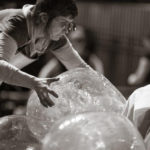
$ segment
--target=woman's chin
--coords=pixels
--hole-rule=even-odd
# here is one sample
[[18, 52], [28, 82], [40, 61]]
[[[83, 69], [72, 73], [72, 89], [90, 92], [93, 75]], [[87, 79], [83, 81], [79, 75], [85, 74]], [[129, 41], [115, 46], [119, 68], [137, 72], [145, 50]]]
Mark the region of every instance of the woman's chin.
[[61, 38], [58, 36], [50, 38], [54, 41], [57, 41]]

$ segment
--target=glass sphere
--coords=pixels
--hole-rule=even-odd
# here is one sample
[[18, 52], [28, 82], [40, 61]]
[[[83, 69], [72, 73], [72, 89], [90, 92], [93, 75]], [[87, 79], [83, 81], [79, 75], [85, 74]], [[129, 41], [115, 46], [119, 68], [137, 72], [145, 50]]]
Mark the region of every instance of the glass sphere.
[[30, 97], [28, 101], [27, 110], [27, 116], [30, 118], [28, 123], [30, 128], [35, 135], [40, 139], [44, 137], [55, 121], [67, 115], [72, 114], [77, 114], [82, 112], [103, 111], [109, 111], [118, 113], [122, 113], [124, 109], [126, 102], [126, 101], [122, 94], [103, 76], [89, 69], [81, 68], [76, 68], [59, 75], [60, 80], [51, 84], [50, 87], [53, 90], [59, 95], [59, 98], [56, 98], [51, 95], [49, 95], [55, 104], [53, 107], [46, 108], [43, 106], [41, 104], [36, 93], [34, 92]]
[[145, 150], [145, 146], [143, 140], [141, 136], [131, 122], [125, 117], [119, 114], [107, 112], [91, 112], [82, 114], [75, 115], [71, 115], [64, 118], [56, 122], [50, 130], [50, 131], [46, 136], [43, 141], [43, 146], [42, 150]]
[[25, 116], [13, 115], [9, 115], [11, 116], [7, 116], [0, 118], [0, 150], [41, 150], [40, 145], [41, 147], [41, 144], [37, 138], [36, 140], [36, 138], [33, 134], [29, 129], [27, 124], [27, 120]]

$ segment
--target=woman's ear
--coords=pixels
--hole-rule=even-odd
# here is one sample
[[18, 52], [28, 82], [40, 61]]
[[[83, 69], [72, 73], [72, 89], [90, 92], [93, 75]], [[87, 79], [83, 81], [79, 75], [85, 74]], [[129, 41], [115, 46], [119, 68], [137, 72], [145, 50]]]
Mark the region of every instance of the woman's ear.
[[40, 20], [42, 23], [47, 24], [48, 20], [48, 15], [49, 14], [42, 12], [39, 14]]

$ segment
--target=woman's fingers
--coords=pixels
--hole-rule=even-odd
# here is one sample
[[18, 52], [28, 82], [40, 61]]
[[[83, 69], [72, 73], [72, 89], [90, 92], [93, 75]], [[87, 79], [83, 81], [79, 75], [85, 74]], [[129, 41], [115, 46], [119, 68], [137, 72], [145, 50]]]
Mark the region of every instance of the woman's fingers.
[[58, 95], [53, 91], [48, 88], [49, 89], [47, 89], [50, 94], [57, 98], [58, 98]]
[[51, 83], [59, 80], [59, 78], [48, 78], [47, 81], [48, 84], [52, 84]]
[[49, 107], [48, 106], [52, 107], [54, 104], [54, 103], [50, 98], [47, 92], [44, 93], [43, 91], [42, 93], [38, 94], [41, 104], [45, 107]]
[[47, 102], [43, 99], [45, 99], [43, 95], [41, 93], [37, 93], [40, 101], [43, 106], [47, 108], [48, 107]]
[[50, 107], [54, 106], [54, 102], [50, 99], [48, 99], [46, 100], [49, 107]]
[[51, 107], [55, 104], [54, 103], [49, 96], [48, 93], [45, 93], [44, 97], [45, 95], [45, 99], [44, 100], [48, 103], [46, 104]]

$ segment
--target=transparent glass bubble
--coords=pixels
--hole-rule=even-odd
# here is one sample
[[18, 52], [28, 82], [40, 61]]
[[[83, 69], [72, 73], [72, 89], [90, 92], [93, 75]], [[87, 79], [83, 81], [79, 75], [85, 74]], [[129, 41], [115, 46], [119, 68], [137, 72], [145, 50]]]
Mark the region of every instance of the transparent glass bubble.
[[0, 150], [41, 150], [41, 143], [40, 143], [29, 129], [27, 123], [26, 117], [24, 116], [10, 115], [12, 116], [8, 116], [0, 118]]
[[49, 133], [47, 134], [43, 140], [43, 146], [42, 150], [145, 150], [145, 146], [143, 140], [141, 136], [131, 122], [125, 117], [119, 114], [107, 112], [91, 112], [87, 113], [75, 115], [71, 115], [66, 117], [54, 123], [53, 127], [51, 128]]
[[126, 102], [125, 98], [122, 95], [103, 75], [99, 75], [95, 72], [90, 70], [90, 69], [81, 68], [77, 68], [66, 72], [58, 76], [60, 79], [59, 81], [51, 84], [50, 87], [53, 90], [59, 95], [59, 98], [54, 98], [54, 97], [50, 95], [51, 99], [55, 102], [55, 106], [47, 108], [46, 108], [41, 105], [36, 93], [33, 93], [29, 99], [27, 107], [27, 115], [30, 119], [29, 124], [29, 126], [33, 133], [39, 138], [43, 138], [54, 122], [64, 116], [71, 114], [77, 114], [82, 112], [103, 111], [109, 111], [118, 113], [122, 113], [124, 109]]

